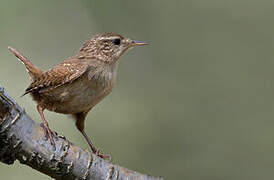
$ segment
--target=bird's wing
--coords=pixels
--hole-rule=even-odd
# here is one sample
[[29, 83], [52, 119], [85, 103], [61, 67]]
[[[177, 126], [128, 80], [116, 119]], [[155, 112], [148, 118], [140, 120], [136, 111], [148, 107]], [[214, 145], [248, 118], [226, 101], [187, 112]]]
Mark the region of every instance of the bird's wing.
[[90, 66], [86, 63], [80, 61], [76, 59], [72, 59], [65, 61], [62, 63], [57, 65], [45, 72], [41, 74], [41, 75], [36, 81], [32, 82], [28, 88], [25, 91], [24, 95], [29, 93], [32, 92], [41, 92], [41, 91], [45, 92], [61, 86], [67, 83], [70, 83], [82, 76], [91, 66]]

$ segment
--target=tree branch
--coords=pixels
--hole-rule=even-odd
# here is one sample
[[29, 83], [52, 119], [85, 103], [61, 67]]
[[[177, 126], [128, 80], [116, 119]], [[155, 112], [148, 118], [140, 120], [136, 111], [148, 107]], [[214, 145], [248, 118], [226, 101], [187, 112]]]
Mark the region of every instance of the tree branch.
[[90, 152], [84, 150], [70, 142], [64, 137], [54, 135], [56, 148], [54, 149], [49, 140], [45, 139], [43, 129], [29, 117], [21, 107], [6, 93], [4, 89], [0, 87], [0, 162], [7, 164], [13, 164], [15, 160], [19, 160], [20, 163], [25, 164], [35, 169], [56, 179], [100, 180], [155, 180], [163, 178], [144, 175], [110, 163], [98, 157]]

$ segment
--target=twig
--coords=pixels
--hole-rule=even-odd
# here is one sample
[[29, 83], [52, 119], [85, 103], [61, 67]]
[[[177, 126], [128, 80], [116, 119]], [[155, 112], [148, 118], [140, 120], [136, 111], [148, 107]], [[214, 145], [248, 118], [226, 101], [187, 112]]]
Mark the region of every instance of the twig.
[[105, 161], [90, 152], [84, 150], [70, 142], [64, 137], [55, 135], [55, 141], [56, 149], [53, 149], [49, 140], [44, 139], [43, 129], [29, 117], [21, 107], [6, 93], [4, 89], [0, 87], [0, 162], [7, 164], [13, 164], [15, 160], [19, 160], [20, 163], [25, 164], [35, 169], [56, 179], [100, 180], [159, 180], [163, 178], [144, 175], [136, 172]]

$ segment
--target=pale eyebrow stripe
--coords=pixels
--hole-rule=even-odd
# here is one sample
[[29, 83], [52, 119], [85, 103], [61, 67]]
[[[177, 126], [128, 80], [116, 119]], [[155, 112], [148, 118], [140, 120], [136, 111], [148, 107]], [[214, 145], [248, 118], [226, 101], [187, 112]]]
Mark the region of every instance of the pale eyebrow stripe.
[[121, 37], [117, 36], [112, 36], [110, 37], [106, 37], [108, 38], [104, 37], [100, 38], [100, 40], [113, 40], [118, 38], [121, 39]]

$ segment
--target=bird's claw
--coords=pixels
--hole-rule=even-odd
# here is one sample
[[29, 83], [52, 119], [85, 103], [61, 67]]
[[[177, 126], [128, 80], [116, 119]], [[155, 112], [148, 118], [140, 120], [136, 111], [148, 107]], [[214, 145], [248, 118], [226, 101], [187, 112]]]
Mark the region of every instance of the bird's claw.
[[53, 137], [54, 137], [54, 133], [50, 130], [48, 126], [47, 126], [43, 123], [42, 123], [39, 125], [43, 128], [45, 139], [46, 137], [46, 140], [49, 138], [51, 144], [55, 149], [55, 143]]
[[98, 149], [95, 153], [97, 156], [103, 159], [109, 159], [110, 162], [112, 159], [111, 155], [105, 155], [101, 153], [100, 154], [100, 149]]

